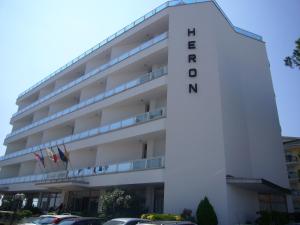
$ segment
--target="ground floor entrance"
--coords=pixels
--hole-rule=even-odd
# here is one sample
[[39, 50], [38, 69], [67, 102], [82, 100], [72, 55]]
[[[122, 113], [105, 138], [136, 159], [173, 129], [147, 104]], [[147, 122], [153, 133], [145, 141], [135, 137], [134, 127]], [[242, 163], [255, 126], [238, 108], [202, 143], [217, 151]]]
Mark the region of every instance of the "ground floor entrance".
[[[125, 191], [133, 196], [136, 196], [142, 206], [145, 212], [149, 212], [162, 213], [164, 208], [164, 186], [161, 182], [161, 184], [128, 185], [108, 187], [73, 187], [69, 186], [65, 189], [63, 188], [59, 189], [52, 187], [44, 191], [28, 192], [24, 192], [25, 198], [23, 202], [23, 207], [29, 208], [36, 207], [45, 212], [58, 211], [81, 215], [95, 216], [101, 212], [102, 203], [100, 198], [107, 193], [115, 189], [120, 189]], [[12, 196], [17, 193], [6, 192], [3, 196]]]

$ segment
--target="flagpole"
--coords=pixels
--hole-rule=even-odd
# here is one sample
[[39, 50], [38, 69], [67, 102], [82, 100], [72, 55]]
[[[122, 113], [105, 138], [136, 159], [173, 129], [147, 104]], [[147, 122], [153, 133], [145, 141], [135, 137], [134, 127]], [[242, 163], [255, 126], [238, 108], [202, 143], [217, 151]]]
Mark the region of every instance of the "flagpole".
[[[52, 164], [53, 163], [49, 155], [48, 152], [47, 153], [50, 162], [49, 164], [51, 165], [51, 171], [53, 171], [53, 165]], [[46, 150], [47, 151], [47, 150]]]
[[[67, 167], [69, 163], [71, 169], [73, 170], [73, 169], [70, 159], [69, 154], [67, 157]], [[64, 143], [63, 144], [63, 145], [65, 153], [67, 153], [66, 147]]]
[[[39, 168], [42, 174], [43, 172], [44, 174], [44, 172], [40, 164], [41, 164], [40, 160], [38, 160], [35, 158], [37, 162]], [[34, 157], [36, 157], [36, 156], [33, 152]]]
[[46, 168], [45, 159], [43, 155], [42, 150], [40, 147], [39, 149], [41, 153], [41, 156], [43, 160], [41, 163], [43, 164], [44, 169], [44, 173], [47, 172], [48, 172]]

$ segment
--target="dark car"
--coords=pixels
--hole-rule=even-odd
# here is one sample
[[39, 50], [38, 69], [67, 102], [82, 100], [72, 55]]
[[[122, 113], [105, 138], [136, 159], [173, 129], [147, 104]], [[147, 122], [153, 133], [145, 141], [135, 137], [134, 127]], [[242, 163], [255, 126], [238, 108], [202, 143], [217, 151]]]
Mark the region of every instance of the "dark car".
[[91, 217], [90, 218], [88, 217], [78, 217], [80, 218], [76, 218], [66, 219], [60, 222], [59, 225], [101, 225], [101, 223], [100, 219]]

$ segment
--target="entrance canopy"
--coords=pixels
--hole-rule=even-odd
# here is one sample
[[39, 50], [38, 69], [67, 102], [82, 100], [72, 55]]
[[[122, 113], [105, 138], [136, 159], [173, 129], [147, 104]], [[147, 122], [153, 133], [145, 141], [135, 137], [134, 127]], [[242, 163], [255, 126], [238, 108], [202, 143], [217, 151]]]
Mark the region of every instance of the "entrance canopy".
[[60, 180], [58, 181], [53, 181], [37, 183], [35, 185], [46, 188], [50, 189], [67, 190], [81, 190], [89, 187], [89, 182], [84, 181], [80, 180], [68, 180], [62, 181], [64, 180]]
[[286, 188], [280, 186], [269, 181], [264, 179], [254, 178], [244, 178], [229, 176], [226, 177], [227, 184], [231, 184], [241, 188], [263, 194], [290, 194], [290, 190]]

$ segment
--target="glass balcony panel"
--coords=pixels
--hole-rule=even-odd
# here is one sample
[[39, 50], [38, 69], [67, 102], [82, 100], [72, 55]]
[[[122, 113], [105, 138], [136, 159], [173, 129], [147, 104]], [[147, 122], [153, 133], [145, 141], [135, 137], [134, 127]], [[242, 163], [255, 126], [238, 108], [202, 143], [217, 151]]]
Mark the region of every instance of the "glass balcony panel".
[[110, 125], [110, 130], [113, 130], [121, 128], [121, 122], [117, 122]]
[[101, 166], [97, 166], [95, 169], [95, 173], [98, 174], [103, 174], [105, 170], [105, 168]]
[[113, 165], [109, 165], [105, 166], [105, 173], [112, 173], [117, 172], [117, 164], [111, 164]]
[[110, 127], [107, 125], [108, 126], [104, 126], [100, 128], [100, 133], [104, 133], [109, 131]]
[[144, 114], [136, 116], [136, 123], [143, 122], [147, 120], [147, 114]]
[[122, 121], [122, 127], [125, 127], [130, 126], [134, 124], [135, 124], [135, 118], [131, 118], [123, 120]]
[[133, 161], [132, 166], [133, 170], [141, 170], [146, 168], [146, 161], [144, 160], [141, 160], [137, 161]]
[[132, 163], [128, 162], [129, 163], [122, 163], [118, 164], [118, 172], [124, 172], [132, 170]]
[[105, 95], [104, 94], [105, 98], [112, 96], [114, 94], [114, 90], [110, 90], [104, 93], [106, 94]]
[[159, 158], [154, 158], [156, 159], [148, 159], [147, 162], [147, 168], [151, 169], [152, 168], [160, 168], [162, 164], [161, 161], [163, 159]]
[[114, 89], [115, 91], [113, 92], [117, 93], [121, 93], [120, 92], [124, 91], [126, 86], [125, 85], [121, 85], [119, 86]]

